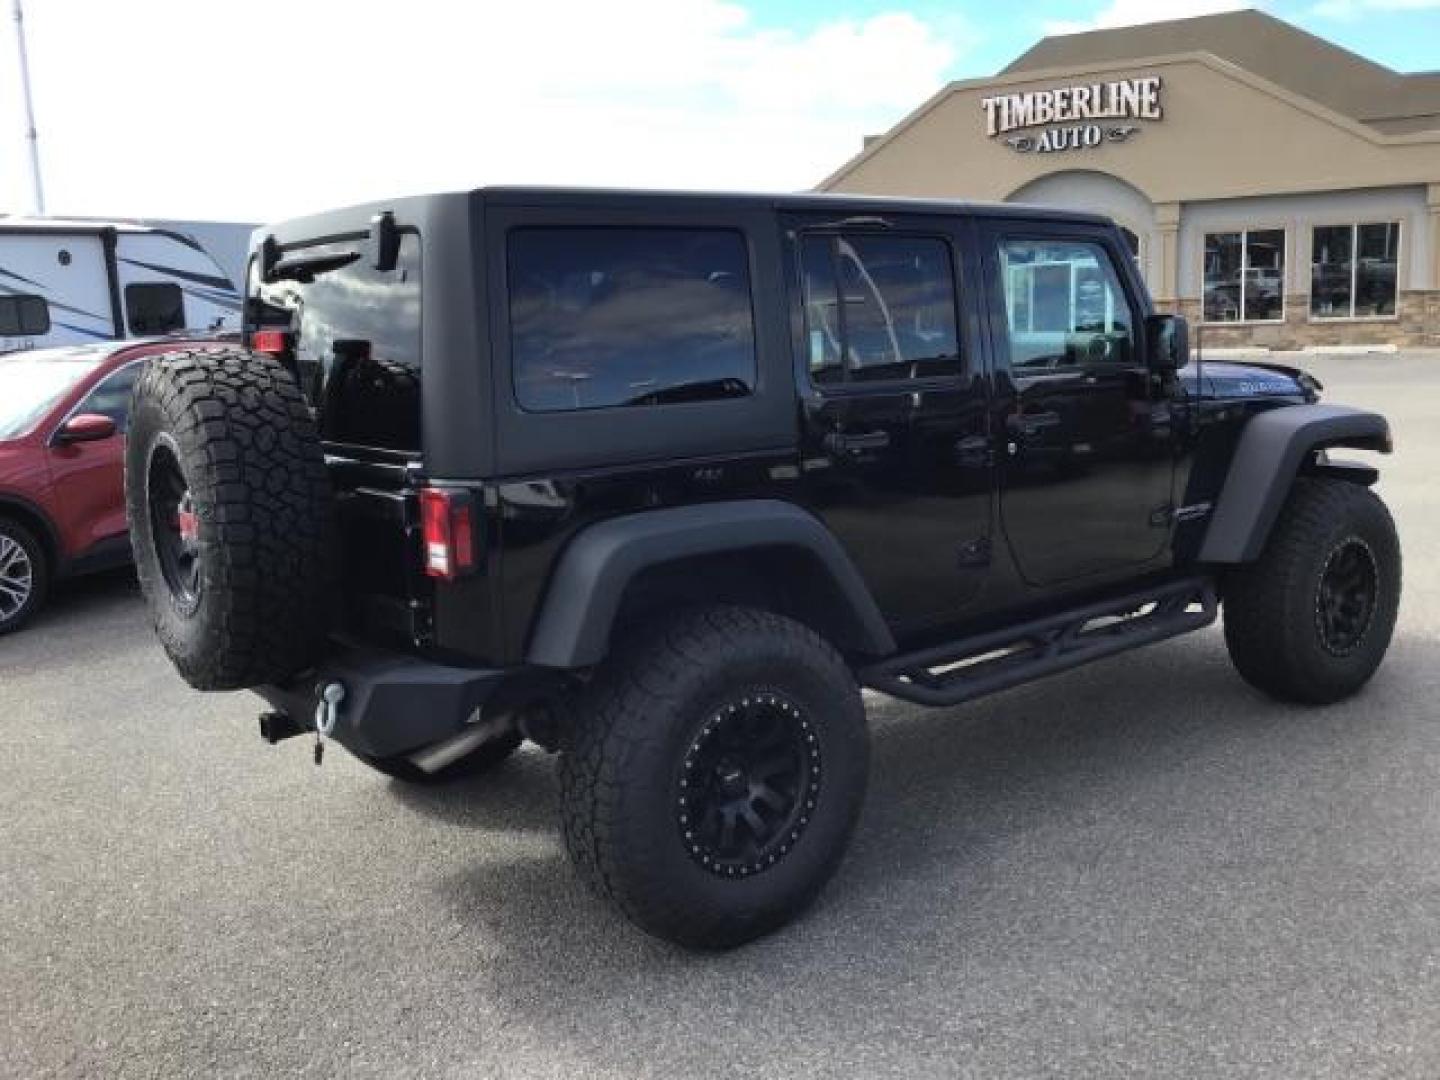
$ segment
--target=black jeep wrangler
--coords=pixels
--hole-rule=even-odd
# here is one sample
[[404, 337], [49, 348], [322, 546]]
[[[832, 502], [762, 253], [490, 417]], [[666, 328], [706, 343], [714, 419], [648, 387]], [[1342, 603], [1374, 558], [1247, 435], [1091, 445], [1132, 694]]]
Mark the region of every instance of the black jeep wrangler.
[[1370, 465], [1336, 460], [1333, 448], [1392, 449], [1382, 416], [1318, 401], [1319, 383], [1289, 367], [1191, 362], [1184, 321], [1154, 312], [1118, 229], [1100, 217], [1019, 207], [853, 198], [485, 189], [333, 212], [260, 230], [250, 259], [243, 348], [151, 359], [136, 386], [127, 462], [128, 507], [141, 578], [157, 632], [181, 674], [200, 690], [253, 689], [269, 703], [261, 731], [270, 740], [314, 732], [401, 781], [427, 782], [495, 767], [526, 738], [559, 753], [565, 842], [583, 876], [645, 930], [692, 946], [732, 946], [779, 926], [809, 903], [838, 864], [861, 807], [868, 764], [863, 688], [943, 707], [1208, 625], [1225, 605], [1224, 637], [1241, 676], [1276, 699], [1325, 704], [1355, 693], [1375, 671], [1390, 641], [1400, 592], [1400, 546]]

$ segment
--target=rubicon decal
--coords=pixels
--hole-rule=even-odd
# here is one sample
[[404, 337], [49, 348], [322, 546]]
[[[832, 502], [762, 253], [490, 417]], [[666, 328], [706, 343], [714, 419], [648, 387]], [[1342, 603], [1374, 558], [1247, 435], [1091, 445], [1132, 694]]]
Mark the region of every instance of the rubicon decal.
[[990, 96], [981, 100], [988, 137], [1006, 136], [1003, 141], [1017, 152], [1033, 153], [1094, 149], [1109, 143], [1125, 142], [1141, 129], [1139, 125], [1113, 122], [1126, 120], [1161, 121], [1164, 115], [1161, 100], [1163, 83], [1158, 75], [1110, 82], [1068, 86], [1047, 90]]

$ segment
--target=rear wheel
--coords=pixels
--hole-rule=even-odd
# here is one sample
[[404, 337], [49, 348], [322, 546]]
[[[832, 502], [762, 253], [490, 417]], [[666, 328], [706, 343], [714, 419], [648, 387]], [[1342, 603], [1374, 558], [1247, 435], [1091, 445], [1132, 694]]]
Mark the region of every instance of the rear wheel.
[[332, 596], [331, 496], [318, 434], [292, 375], [273, 359], [235, 349], [164, 354], [149, 358], [135, 386], [126, 452], [126, 500], [137, 571], [157, 635], [180, 673], [197, 689], [218, 690], [284, 682], [314, 662], [327, 628]]
[[561, 766], [564, 836], [574, 863], [589, 884], [647, 932], [685, 945], [709, 948], [731, 947], [775, 929], [806, 908], [838, 866], [861, 807], [867, 777], [868, 741], [860, 692], [842, 657], [805, 626], [766, 612], [719, 606], [691, 611], [644, 629], [622, 645], [598, 675], [563, 736]]
[[1340, 700], [1358, 691], [1374, 673], [1388, 648], [1397, 614], [1401, 587], [1401, 553], [1393, 521], [1383, 503], [1367, 488], [1334, 479], [1306, 478], [1298, 479], [1259, 560], [1232, 573], [1224, 584], [1224, 624], [1226, 644], [1237, 670], [1248, 682], [1275, 698], [1319, 705]]
[[44, 549], [32, 532], [12, 519], [0, 518], [0, 634], [17, 630], [29, 620], [43, 603], [48, 583], [48, 564]]

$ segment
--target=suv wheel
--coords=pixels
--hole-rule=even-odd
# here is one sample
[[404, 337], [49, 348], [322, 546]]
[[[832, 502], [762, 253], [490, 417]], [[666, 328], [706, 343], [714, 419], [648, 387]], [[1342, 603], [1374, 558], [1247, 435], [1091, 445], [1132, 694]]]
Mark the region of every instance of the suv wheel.
[[156, 355], [148, 358], [135, 386], [126, 451], [126, 504], [138, 575], [157, 634], [182, 676], [196, 689], [221, 690], [284, 682], [312, 662], [324, 635], [332, 603], [331, 494], [318, 434], [292, 375], [275, 360], [237, 348]]
[[1381, 500], [1365, 487], [1333, 479], [1301, 478], [1296, 484], [1259, 560], [1234, 572], [1224, 584], [1224, 626], [1226, 645], [1237, 669], [1250, 684], [1281, 700], [1315, 704], [1330, 703], [1352, 695], [1369, 680], [1386, 652], [1396, 619], [1401, 586], [1401, 553], [1393, 521]]
[[693, 947], [724, 948], [755, 938], [786, 923], [809, 904], [838, 866], [859, 813], [867, 780], [868, 738], [860, 691], [844, 660], [818, 635], [796, 622], [765, 612], [727, 606], [694, 610], [643, 629], [624, 643], [599, 673], [563, 735], [560, 775], [565, 842], [582, 877], [640, 927], [660, 937]]
[[29, 530], [11, 520], [0, 518], [0, 635], [18, 629], [41, 607], [48, 582], [48, 565], [42, 545]]

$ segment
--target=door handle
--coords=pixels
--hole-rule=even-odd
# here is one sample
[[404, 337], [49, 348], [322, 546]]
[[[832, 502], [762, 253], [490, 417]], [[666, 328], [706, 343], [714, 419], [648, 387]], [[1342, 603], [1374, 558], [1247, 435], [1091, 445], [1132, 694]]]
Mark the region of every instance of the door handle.
[[889, 432], [884, 430], [876, 430], [867, 432], [853, 434], [837, 432], [828, 433], [823, 440], [827, 450], [834, 454], [853, 455], [888, 448], [891, 441]]

